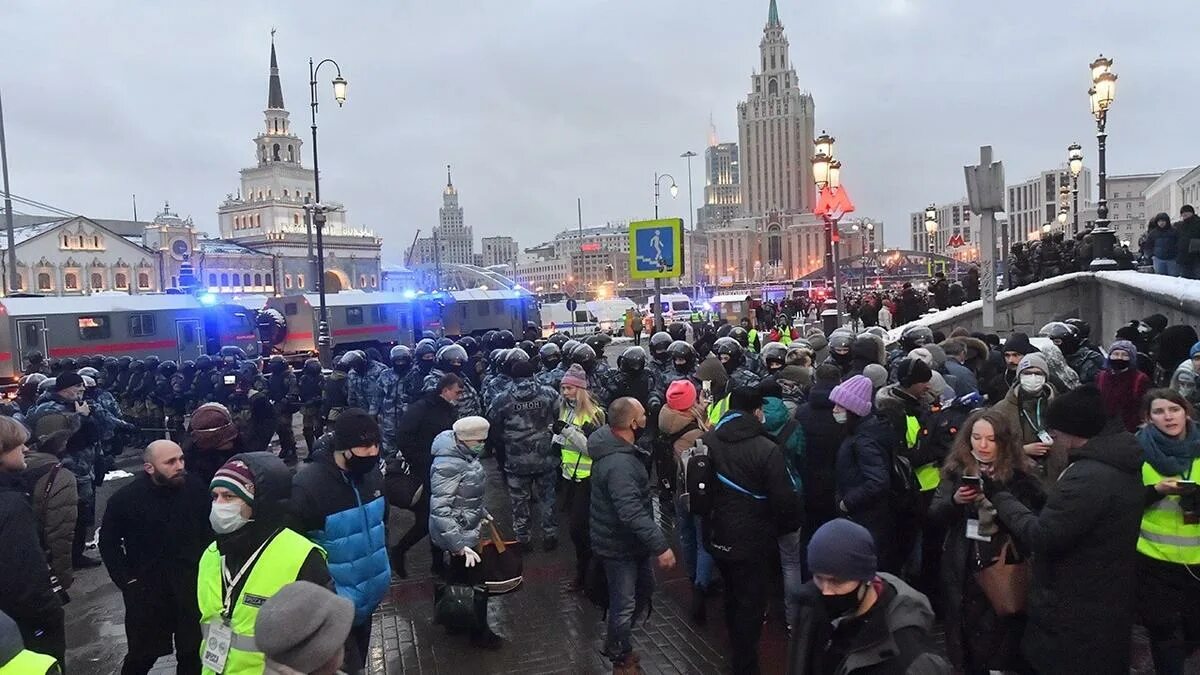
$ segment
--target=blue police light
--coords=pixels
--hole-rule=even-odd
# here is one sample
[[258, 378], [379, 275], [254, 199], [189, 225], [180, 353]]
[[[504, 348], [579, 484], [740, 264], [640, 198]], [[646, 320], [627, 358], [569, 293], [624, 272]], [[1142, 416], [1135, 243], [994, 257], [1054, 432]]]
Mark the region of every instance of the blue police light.
[[199, 302], [203, 305], [208, 306], [212, 306], [218, 303], [218, 298], [215, 294], [211, 293], [203, 293], [198, 296]]
[[406, 290], [403, 294], [406, 299], [413, 299], [417, 297], [417, 293], [411, 289], [410, 290]]
[[711, 303], [707, 303], [707, 302], [702, 305], [703, 310], [709, 311], [713, 309]]

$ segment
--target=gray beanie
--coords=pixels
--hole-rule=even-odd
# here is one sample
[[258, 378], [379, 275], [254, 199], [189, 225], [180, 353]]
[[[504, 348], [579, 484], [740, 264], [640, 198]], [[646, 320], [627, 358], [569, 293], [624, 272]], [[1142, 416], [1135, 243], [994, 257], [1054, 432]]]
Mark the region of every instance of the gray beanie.
[[871, 380], [873, 388], [877, 390], [885, 386], [888, 382], [889, 374], [887, 369], [881, 365], [874, 363], [865, 365], [862, 374], [866, 376]]
[[305, 581], [296, 581], [283, 587], [263, 604], [255, 621], [255, 639], [257, 646], [269, 660], [304, 673], [310, 673], [327, 664], [338, 652], [347, 639], [354, 619], [354, 606], [350, 601], [318, 585]]
[[878, 570], [874, 541], [870, 532], [860, 525], [844, 518], [839, 518], [826, 523], [816, 530], [808, 545], [807, 553], [809, 566], [812, 573], [825, 575], [842, 580], [868, 581], [874, 578]]

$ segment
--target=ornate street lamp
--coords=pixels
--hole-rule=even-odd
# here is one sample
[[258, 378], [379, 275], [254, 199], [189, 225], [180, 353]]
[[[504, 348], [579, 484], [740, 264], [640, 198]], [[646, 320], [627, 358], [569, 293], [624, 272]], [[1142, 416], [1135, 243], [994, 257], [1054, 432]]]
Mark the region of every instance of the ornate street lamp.
[[1090, 64], [1092, 78], [1092, 85], [1089, 91], [1091, 110], [1097, 124], [1098, 162], [1098, 184], [1097, 219], [1091, 234], [1093, 257], [1089, 267], [1092, 270], [1110, 270], [1117, 269], [1117, 263], [1112, 258], [1116, 240], [1114, 232], [1109, 227], [1109, 223], [1106, 187], [1106, 147], [1107, 135], [1106, 131], [1107, 115], [1115, 98], [1117, 75], [1111, 71], [1113, 60], [1102, 55]]
[[326, 302], [325, 259], [323, 244], [323, 232], [326, 221], [326, 207], [321, 203], [316, 120], [318, 105], [317, 74], [321, 67], [329, 63], [336, 69], [336, 75], [332, 82], [334, 97], [340, 107], [345, 103], [347, 90], [347, 82], [342, 76], [339, 65], [333, 59], [324, 59], [315, 65], [310, 57], [310, 85], [312, 125], [311, 123], [314, 187], [314, 201], [311, 205], [311, 220], [314, 226], [316, 237], [316, 255], [317, 275], [315, 281], [319, 297], [318, 352], [322, 367], [331, 368], [331, 339]]
[[1079, 228], [1078, 187], [1078, 181], [1083, 168], [1083, 157], [1082, 148], [1079, 143], [1072, 143], [1068, 148], [1068, 159], [1069, 169], [1072, 179], [1071, 189], [1072, 199], [1073, 229], [1073, 234], [1078, 234]]

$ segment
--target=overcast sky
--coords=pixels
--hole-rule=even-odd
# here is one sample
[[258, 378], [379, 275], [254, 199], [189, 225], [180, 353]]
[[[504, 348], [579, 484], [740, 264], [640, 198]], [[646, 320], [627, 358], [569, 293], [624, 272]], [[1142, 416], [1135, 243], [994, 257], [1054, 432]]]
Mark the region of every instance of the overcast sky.
[[[671, 172], [682, 185], [677, 201], [664, 196], [663, 215], [687, 216], [685, 149], [704, 153], [710, 113], [722, 140], [737, 140], [735, 106], [749, 89], [769, 0], [409, 0], [401, 2], [65, 2], [6, 0], [0, 27], [0, 72], [13, 192], [93, 217], [130, 218], [134, 192], [144, 220], [165, 201], [215, 235], [216, 207], [238, 184], [238, 170], [251, 164], [266, 97], [270, 29], [275, 26], [285, 100], [308, 155], [307, 58], [336, 58], [351, 85], [343, 109], [333, 104], [325, 71], [319, 120], [323, 193], [348, 205], [351, 223], [372, 227], [385, 238], [384, 261], [397, 262], [417, 231], [435, 225], [448, 162], [475, 236], [510, 234], [526, 247], [576, 223], [576, 197], [582, 198], [585, 225], [651, 216], [653, 172]], [[1195, 0], [1133, 0], [963, 2], [959, 0], [779, 0], [799, 80], [815, 97], [817, 125], [837, 136], [844, 180], [862, 215], [884, 220], [888, 245], [907, 244], [907, 213], [965, 195], [961, 166], [977, 160], [979, 144], [991, 143], [1011, 183], [1063, 162], [1069, 142], [1082, 142], [1087, 163], [1095, 167], [1094, 125], [1087, 109], [1088, 63], [1101, 51], [1116, 58], [1118, 94], [1110, 122], [1109, 173], [1149, 171], [1200, 163], [1200, 78], [1196, 66], [1200, 4]], [[693, 165], [695, 204], [702, 202], [702, 156]]]

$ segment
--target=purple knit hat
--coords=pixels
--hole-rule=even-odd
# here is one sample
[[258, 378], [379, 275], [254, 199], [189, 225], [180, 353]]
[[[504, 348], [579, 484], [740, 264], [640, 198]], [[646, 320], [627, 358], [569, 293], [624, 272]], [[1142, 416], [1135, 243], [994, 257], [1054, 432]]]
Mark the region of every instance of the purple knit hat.
[[830, 401], [861, 417], [868, 415], [872, 409], [873, 386], [871, 380], [863, 375], [855, 375], [840, 384], [833, 389], [829, 396]]
[[[1132, 342], [1125, 340], [1115, 340], [1110, 347], [1109, 353], [1115, 350], [1119, 350], [1124, 351], [1130, 355], [1130, 368], [1138, 368], [1137, 348]], [[1106, 365], [1110, 362], [1106, 357]]]

